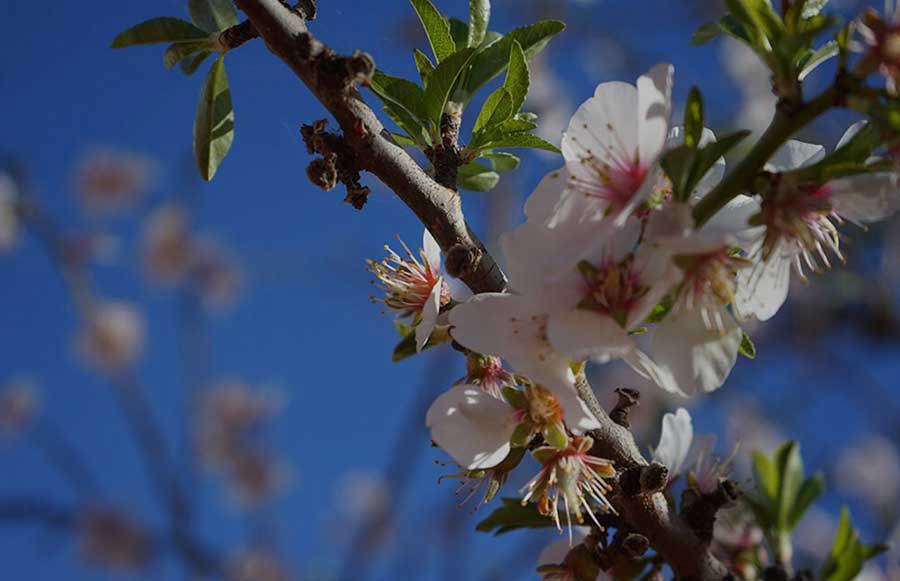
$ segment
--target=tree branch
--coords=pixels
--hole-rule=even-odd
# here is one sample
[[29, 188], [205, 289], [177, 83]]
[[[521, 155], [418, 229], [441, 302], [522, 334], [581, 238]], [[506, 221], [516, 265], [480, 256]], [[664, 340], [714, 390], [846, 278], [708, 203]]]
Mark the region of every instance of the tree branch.
[[284, 61], [334, 117], [342, 128], [344, 140], [355, 152], [361, 168], [375, 175], [409, 207], [431, 233], [445, 252], [458, 245], [470, 251], [471, 262], [456, 273], [475, 292], [497, 292], [506, 289], [506, 280], [500, 268], [465, 222], [459, 196], [453, 191], [439, 184], [426, 173], [411, 156], [391, 139], [388, 132], [371, 109], [363, 101], [353, 85], [358, 67], [368, 58], [361, 52], [348, 57], [340, 56], [317, 40], [309, 33], [304, 19], [277, 0], [236, 0], [237, 6], [243, 10], [270, 50]]
[[[303, 19], [276, 0], [236, 0], [272, 52], [281, 58], [337, 120], [343, 130], [346, 143], [354, 150], [362, 168], [374, 174], [409, 206], [433, 235], [445, 253], [463, 254], [458, 247], [473, 250], [471, 269], [462, 268], [461, 277], [474, 293], [504, 291], [507, 283], [497, 264], [466, 226], [458, 194], [434, 181], [402, 148], [395, 144], [373, 112], [362, 100], [353, 86], [354, 77], [347, 64], [355, 57], [340, 57], [310, 34]], [[630, 497], [618, 496], [612, 502], [633, 529], [647, 537], [654, 548], [674, 569], [680, 579], [722, 580], [728, 572], [683, 520], [671, 514], [667, 503], [661, 492]], [[589, 385], [583, 381], [578, 390], [603, 425], [594, 432], [595, 449], [601, 456], [614, 460], [620, 470], [648, 465], [628, 430], [612, 421], [597, 401]]]

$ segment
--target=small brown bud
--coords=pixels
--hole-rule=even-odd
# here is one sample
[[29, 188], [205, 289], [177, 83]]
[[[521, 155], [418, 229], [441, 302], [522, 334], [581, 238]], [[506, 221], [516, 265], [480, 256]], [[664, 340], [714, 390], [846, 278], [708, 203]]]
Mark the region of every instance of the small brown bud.
[[375, 71], [375, 65], [374, 60], [371, 55], [363, 51], [356, 50], [350, 58], [345, 59], [345, 65], [351, 81], [356, 81], [366, 85]]
[[636, 559], [639, 558], [645, 554], [649, 548], [649, 541], [646, 536], [636, 533], [631, 533], [626, 536], [622, 542], [622, 547], [631, 557]]
[[616, 405], [610, 413], [610, 418], [616, 423], [626, 428], [630, 428], [629, 416], [631, 408], [639, 404], [640, 392], [636, 390], [627, 388], [618, 388], [614, 391], [618, 394], [618, 401]]
[[643, 468], [640, 477], [640, 484], [641, 492], [647, 494], [657, 492], [663, 490], [668, 480], [668, 468], [660, 463], [654, 462]]
[[358, 210], [362, 210], [367, 201], [370, 192], [370, 188], [366, 186], [352, 186], [348, 184], [347, 187], [347, 194], [345, 197], [344, 201]]
[[311, 182], [317, 186], [327, 191], [332, 189], [336, 186], [338, 179], [337, 171], [333, 158], [316, 158], [311, 161], [307, 168], [307, 175]]

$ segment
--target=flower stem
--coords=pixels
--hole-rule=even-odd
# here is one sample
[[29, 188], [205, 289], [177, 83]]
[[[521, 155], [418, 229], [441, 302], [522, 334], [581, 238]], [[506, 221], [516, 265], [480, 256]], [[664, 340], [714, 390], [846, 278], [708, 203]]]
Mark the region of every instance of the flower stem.
[[697, 227], [702, 226], [730, 201], [743, 192], [747, 191], [758, 173], [777, 150], [795, 133], [816, 118], [837, 104], [839, 95], [836, 87], [831, 87], [812, 100], [802, 105], [794, 111], [788, 112], [780, 108], [776, 112], [772, 122], [744, 159], [712, 190], [694, 208], [694, 219]]

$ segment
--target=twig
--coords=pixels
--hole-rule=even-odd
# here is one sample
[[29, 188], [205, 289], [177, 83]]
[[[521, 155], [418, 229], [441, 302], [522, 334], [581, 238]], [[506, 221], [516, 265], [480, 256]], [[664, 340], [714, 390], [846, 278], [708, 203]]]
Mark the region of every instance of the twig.
[[40, 423], [30, 432], [31, 441], [48, 462], [52, 466], [71, 484], [74, 490], [86, 500], [95, 500], [101, 493], [101, 489], [91, 471], [76, 450], [69, 445], [59, 434], [56, 430], [46, 423]]

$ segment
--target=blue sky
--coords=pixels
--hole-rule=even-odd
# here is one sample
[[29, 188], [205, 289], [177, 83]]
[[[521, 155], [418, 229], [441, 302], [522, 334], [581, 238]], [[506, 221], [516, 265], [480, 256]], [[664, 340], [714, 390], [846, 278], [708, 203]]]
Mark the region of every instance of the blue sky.
[[[340, 202], [343, 193], [318, 191], [304, 177], [308, 159], [298, 125], [327, 116], [321, 107], [258, 40], [226, 57], [236, 116], [236, 143], [212, 184], [201, 183], [191, 163], [191, 127], [203, 73], [189, 78], [163, 67], [160, 47], [113, 51], [108, 45], [118, 31], [154, 15], [187, 15], [182, 0], [148, 3], [100, 1], [89, 3], [4, 2], [0, 11], [5, 26], [0, 71], [0, 107], [5, 113], [0, 150], [25, 162], [39, 198], [64, 225], [89, 225], [73, 193], [73, 167], [92, 148], [113, 146], [156, 158], [159, 175], [149, 205], [184, 195], [195, 201], [198, 228], [231, 248], [243, 269], [243, 292], [235, 308], [206, 316], [213, 378], [237, 377], [284, 392], [288, 406], [269, 434], [272, 447], [293, 466], [292, 489], [271, 507], [282, 552], [299, 571], [329, 571], [342, 553], [332, 539], [349, 535], [335, 499], [335, 483], [351, 469], [378, 473], [387, 466], [394, 441], [424, 391], [436, 395], [462, 373], [459, 357], [431, 353], [396, 365], [389, 361], [395, 334], [389, 318], [367, 300], [371, 290], [363, 259], [381, 257], [382, 245], [399, 235], [412, 244], [420, 240], [421, 228], [400, 201], [368, 175], [363, 180], [375, 191], [361, 213]], [[36, 377], [43, 394], [42, 418], [85, 455], [110, 497], [158, 524], [162, 516], [105, 381], [84, 368], [72, 350], [76, 317], [37, 242], [27, 238], [15, 254], [0, 257], [0, 380], [23, 372]], [[629, 79], [663, 58], [675, 62], [678, 100], [696, 83], [703, 88], [715, 127], [728, 126], [739, 93], [723, 73], [717, 51], [689, 48], [689, 34], [705, 17], [662, 0], [638, 0], [621, 7], [601, 0], [572, 6], [569, 30], [550, 46], [549, 61], [576, 103], [591, 95], [594, 84], [612, 78]], [[122, 237], [121, 262], [94, 270], [103, 295], [140, 302], [149, 322], [149, 342], [137, 373], [167, 434], [175, 439], [181, 415], [179, 394], [183, 380], [175, 296], [146, 285], [135, 262], [139, 218], [128, 216], [94, 225]], [[388, 72], [414, 77], [409, 45], [398, 37], [398, 22], [412, 13], [404, 0], [358, 2], [323, 0], [313, 31], [340, 52], [363, 48]], [[452, 486], [435, 487], [437, 454], [420, 423], [403, 440], [415, 464], [403, 473], [407, 489], [399, 535], [416, 548], [422, 542], [438, 553], [442, 543], [427, 526], [426, 515], [449, 512]], [[64, 537], [32, 529], [0, 528], [0, 553], [9, 579], [98, 579], [102, 573], [71, 565], [77, 548]], [[848, 397], [839, 390], [818, 396], [783, 431], [787, 436], [808, 438], [809, 466], [829, 466], [829, 449], [865, 430], [897, 430], [872, 419], [867, 409], [847, 409]], [[780, 337], [778, 353], [766, 352], [753, 364], [743, 361], [726, 390], [742, 390], [774, 406], [795, 383], [806, 356]], [[0, 495], [27, 492], [70, 502], [75, 497], [26, 442], [0, 442], [3, 470]], [[222, 502], [225, 493], [209, 478], [197, 489], [198, 527], [218, 548], [237, 544], [254, 524]], [[519, 543], [540, 543], [548, 534], [498, 541], [468, 533], [462, 560], [432, 560], [420, 578], [443, 578], [506, 560]], [[853, 332], [841, 332], [834, 341], [842, 351], [871, 364], [872, 373], [888, 383], [896, 376], [896, 344], [863, 345]], [[556, 160], [527, 154], [523, 168], [505, 184], [519, 201]], [[584, 40], [595, 36], [614, 40], [630, 49], [629, 57], [610, 68], [583, 56], [599, 48]], [[504, 31], [532, 16], [510, 0], [495, 2], [495, 27]], [[466, 193], [463, 204], [476, 229], [483, 229], [488, 195]], [[703, 431], [722, 430], [716, 398], [697, 417]], [[147, 578], [179, 578], [172, 563], [166, 562]], [[393, 556], [377, 570], [385, 578], [405, 561]], [[463, 2], [439, 1], [450, 14], [465, 15]], [[453, 518], [470, 530], [476, 521], [464, 509]], [[841, 121], [825, 121], [824, 134], [833, 140]], [[809, 381], [826, 381], [815, 368]]]

